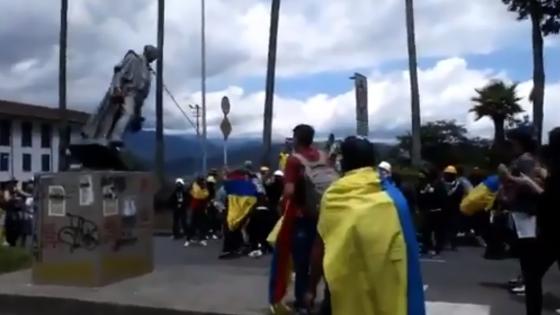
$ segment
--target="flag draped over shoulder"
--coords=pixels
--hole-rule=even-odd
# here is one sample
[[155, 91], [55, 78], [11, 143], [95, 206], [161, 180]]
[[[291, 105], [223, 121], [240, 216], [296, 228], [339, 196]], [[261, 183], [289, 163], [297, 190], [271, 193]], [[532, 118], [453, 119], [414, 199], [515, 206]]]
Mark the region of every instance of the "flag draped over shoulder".
[[278, 307], [285, 295], [290, 282], [292, 269], [292, 235], [295, 216], [295, 212], [290, 202], [283, 202], [284, 214], [275, 227], [269, 236], [268, 240], [274, 248], [270, 269], [269, 288], [269, 302], [271, 306]]
[[230, 174], [224, 184], [224, 188], [227, 195], [227, 222], [229, 230], [236, 230], [247, 216], [257, 202], [257, 190], [253, 182], [242, 174], [233, 172], [235, 173]]
[[358, 314], [363, 315], [425, 315], [424, 298], [417, 244], [414, 230], [406, 202], [400, 192], [390, 184], [382, 185], [378, 176], [373, 168], [364, 168], [350, 172], [331, 186], [324, 195], [320, 213], [318, 229], [325, 245], [323, 265], [325, 278], [329, 288], [331, 297], [332, 315]]
[[493, 175], [488, 177], [481, 183], [471, 190], [467, 195], [462, 201], [460, 207], [462, 213], [466, 215], [470, 216], [482, 211], [487, 210], [491, 208], [493, 204], [498, 190], [500, 185], [499, 177], [497, 175]]

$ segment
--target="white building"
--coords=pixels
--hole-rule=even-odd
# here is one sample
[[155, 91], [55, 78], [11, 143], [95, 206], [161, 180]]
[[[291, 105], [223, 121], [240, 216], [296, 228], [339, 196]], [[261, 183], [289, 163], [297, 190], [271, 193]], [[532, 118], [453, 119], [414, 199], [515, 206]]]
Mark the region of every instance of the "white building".
[[[30, 180], [36, 173], [49, 172], [56, 172], [58, 168], [59, 144], [59, 127], [60, 117], [58, 109], [0, 100], [0, 181], [6, 181], [14, 178], [20, 181]], [[68, 109], [67, 117], [72, 129], [72, 138], [78, 137], [80, 129], [86, 123], [89, 114]]]

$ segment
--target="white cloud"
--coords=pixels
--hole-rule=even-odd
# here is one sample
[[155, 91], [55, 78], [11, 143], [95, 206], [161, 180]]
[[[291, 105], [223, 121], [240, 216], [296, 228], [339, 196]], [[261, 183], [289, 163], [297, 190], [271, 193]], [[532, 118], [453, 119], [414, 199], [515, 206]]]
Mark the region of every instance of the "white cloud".
[[[470, 99], [474, 94], [474, 89], [484, 86], [491, 78], [500, 78], [510, 81], [505, 74], [491, 70], [478, 70], [470, 68], [465, 60], [460, 58], [441, 59], [433, 68], [420, 69], [419, 74], [422, 114], [423, 122], [444, 119], [454, 119], [466, 126], [473, 135], [488, 137], [492, 135], [492, 124], [487, 118], [476, 122], [468, 112], [472, 105]], [[353, 89], [338, 95], [320, 94], [303, 99], [299, 99], [276, 95], [274, 106], [274, 135], [278, 138], [289, 136], [292, 128], [299, 123], [308, 123], [314, 125], [319, 132], [326, 133], [343, 130], [349, 133], [355, 128], [355, 98]], [[409, 129], [410, 123], [410, 100], [408, 71], [396, 71], [387, 73], [374, 73], [369, 78], [369, 101], [370, 127], [373, 137], [380, 138], [392, 137]], [[232, 105], [230, 117], [234, 125], [232, 137], [260, 135], [262, 128], [262, 120], [264, 97], [264, 92], [247, 93], [240, 87], [232, 86], [223, 91], [216, 91], [208, 94], [208, 120], [213, 122], [209, 130], [211, 136], [219, 136], [218, 124], [222, 116], [219, 105], [222, 96], [226, 95], [230, 98]], [[560, 112], [552, 105], [560, 99], [560, 81], [547, 85], [545, 125], [547, 130], [560, 124]], [[166, 127], [172, 129], [176, 126], [190, 129], [174, 107], [167, 107]], [[522, 104], [528, 115], [532, 108], [527, 100], [533, 82], [528, 81], [520, 83], [519, 94], [523, 99]], [[199, 93], [183, 96], [184, 103], [195, 102], [199, 97]]]
[[[408, 74], [402, 71], [379, 73], [379, 66], [391, 61], [406, 60], [406, 44], [404, 0], [307, 0], [303, 1], [282, 1], [278, 49], [278, 75], [289, 78], [309, 75], [319, 72], [348, 72], [358, 69], [374, 69], [370, 73], [370, 111], [373, 130], [382, 135], [390, 135], [409, 126]], [[463, 57], [470, 54], [488, 54], [506, 48], [529, 49], [529, 24], [517, 22], [500, 1], [478, 0], [416, 0], [416, 31], [419, 56], [441, 60], [434, 67], [420, 72], [423, 118], [427, 120], [443, 118], [460, 120], [477, 133], [487, 134], [489, 125], [485, 120], [474, 124], [466, 115], [473, 88], [483, 85], [489, 77], [508, 77], [501, 70], [476, 70], [469, 68]], [[240, 82], [250, 77], [263, 77], [266, 65], [269, 21], [269, 1], [257, 0], [207, 0], [207, 54], [209, 85], [231, 86], [223, 91], [209, 91], [209, 130], [215, 135], [220, 118], [219, 102], [224, 93], [231, 98], [234, 135], [260, 134], [262, 127], [263, 92], [247, 93]], [[86, 0], [71, 0], [69, 15], [68, 101], [71, 108], [91, 110], [97, 105], [108, 84], [112, 69], [128, 49], [140, 49], [145, 43], [156, 43], [156, 22], [157, 0], [90, 1]], [[3, 18], [0, 24], [0, 42], [7, 43], [0, 52], [0, 98], [54, 105], [57, 101], [59, 7], [43, 0], [0, 1]], [[165, 62], [165, 80], [183, 104], [200, 102], [199, 84], [200, 68], [200, 1], [168, 0], [166, 4]], [[352, 91], [336, 95], [326, 92], [305, 99], [278, 95], [275, 99], [275, 135], [279, 137], [288, 134], [293, 125], [300, 122], [312, 122], [319, 130], [354, 129], [354, 96]], [[190, 128], [166, 96], [166, 126], [178, 132], [183, 128]], [[547, 94], [547, 105], [560, 98], [555, 90]], [[148, 118], [153, 118], [153, 97], [146, 104]], [[556, 116], [548, 112], [546, 117], [548, 125], [555, 123]], [[525, 82], [519, 90], [527, 91]]]

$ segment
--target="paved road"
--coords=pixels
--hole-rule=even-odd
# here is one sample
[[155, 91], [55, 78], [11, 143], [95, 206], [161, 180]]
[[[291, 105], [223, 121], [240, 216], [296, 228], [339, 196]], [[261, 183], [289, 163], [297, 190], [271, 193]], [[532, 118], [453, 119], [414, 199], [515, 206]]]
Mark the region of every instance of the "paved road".
[[[435, 315], [523, 315], [523, 298], [510, 295], [504, 287], [504, 283], [518, 272], [518, 264], [515, 260], [493, 261], [488, 261], [481, 258], [482, 249], [476, 248], [463, 247], [457, 252], [444, 253], [440, 259], [434, 260], [423, 260], [422, 264], [427, 294], [429, 314]], [[156, 264], [160, 267], [186, 264], [200, 266], [218, 265], [226, 267], [239, 267], [255, 269], [261, 272], [265, 272], [269, 262], [267, 257], [256, 260], [244, 257], [239, 259], [223, 261], [217, 259], [221, 243], [217, 241], [210, 241], [208, 248], [196, 247], [183, 248], [181, 242], [171, 240], [167, 238], [156, 238]], [[549, 315], [555, 314], [553, 310], [560, 307], [560, 274], [557, 269], [553, 267], [545, 280], [545, 304], [546, 310], [544, 314]]]

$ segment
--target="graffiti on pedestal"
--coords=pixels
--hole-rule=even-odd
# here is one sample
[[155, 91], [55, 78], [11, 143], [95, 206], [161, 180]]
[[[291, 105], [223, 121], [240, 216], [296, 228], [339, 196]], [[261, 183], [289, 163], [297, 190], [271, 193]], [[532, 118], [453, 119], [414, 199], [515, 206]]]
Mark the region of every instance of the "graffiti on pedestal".
[[57, 242], [62, 244], [68, 247], [71, 254], [78, 249], [84, 249], [90, 251], [95, 249], [99, 244], [98, 226], [94, 222], [78, 215], [74, 215], [68, 212], [66, 216], [69, 220], [68, 224], [60, 228], [57, 233]]

